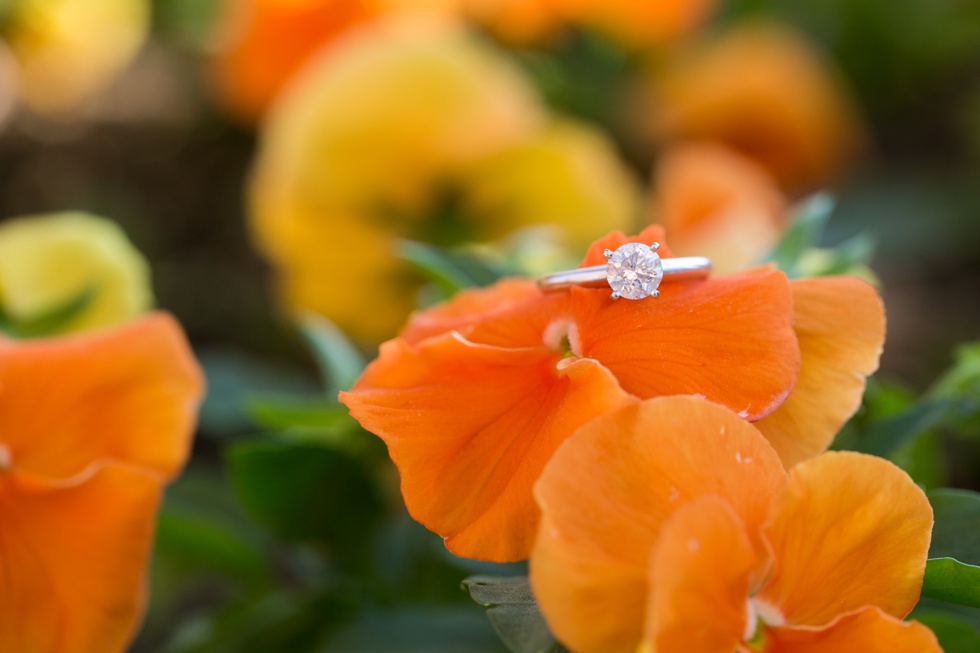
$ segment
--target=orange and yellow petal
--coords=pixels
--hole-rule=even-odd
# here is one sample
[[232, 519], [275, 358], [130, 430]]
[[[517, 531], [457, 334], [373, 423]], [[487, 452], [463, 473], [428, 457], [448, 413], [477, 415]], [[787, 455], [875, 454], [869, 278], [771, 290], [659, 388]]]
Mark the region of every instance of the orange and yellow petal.
[[470, 343], [454, 332], [426, 340], [414, 348], [398, 338], [383, 345], [379, 356], [349, 392], [340, 397], [363, 427], [384, 439], [402, 478], [402, 492], [412, 517], [445, 538], [448, 549], [461, 556], [494, 561], [514, 561], [528, 557], [539, 516], [530, 489], [555, 449], [583, 423], [632, 401], [605, 369], [590, 360], [562, 359], [561, 354], [544, 348], [507, 349]]
[[719, 37], [675, 58], [655, 83], [656, 106], [652, 119], [653, 129], [662, 141], [705, 140], [723, 143], [747, 155], [769, 170], [785, 189], [800, 190], [822, 185], [839, 172], [862, 146], [863, 138], [853, 105], [841, 83], [832, 75], [828, 63], [806, 43], [802, 36], [783, 25], [760, 22], [740, 25]]
[[144, 576], [153, 537], [156, 512], [161, 493], [160, 481], [134, 468], [109, 465], [90, 471], [66, 484], [51, 484], [27, 473], [7, 470], [0, 473], [0, 509], [4, 523], [0, 538], [0, 650], [39, 653], [122, 653], [130, 642], [141, 619], [144, 602]]
[[625, 390], [644, 399], [663, 395], [696, 394], [728, 407], [745, 419], [756, 420], [774, 411], [792, 391], [799, 373], [800, 351], [792, 325], [792, 299], [789, 282], [784, 274], [768, 268], [749, 272], [697, 281], [664, 281], [659, 298], [640, 301], [611, 301], [608, 290], [572, 289], [573, 320], [577, 326], [580, 345], [577, 355], [596, 359], [616, 376]]
[[[651, 574], [650, 555], [664, 522], [684, 503], [705, 495], [725, 496], [750, 535], [756, 533], [754, 547], [761, 548], [757, 532], [768, 516], [770, 502], [786, 482], [786, 475], [774, 451], [752, 426], [725, 408], [695, 397], [663, 397], [605, 415], [583, 427], [559, 449], [535, 486], [535, 495], [542, 510], [542, 520], [530, 565], [532, 586], [547, 620], [557, 638], [579, 652], [633, 651], [642, 639]], [[597, 611], [597, 604], [617, 607]]]
[[750, 159], [725, 146], [711, 143], [690, 143], [671, 147], [661, 156], [655, 179], [654, 220], [663, 225], [670, 235], [672, 250], [678, 256], [704, 255], [712, 260], [714, 274], [733, 272], [759, 263], [775, 246], [782, 232], [782, 219], [786, 209], [786, 202], [775, 181], [766, 170]]
[[652, 650], [658, 653], [733, 653], [746, 634], [747, 626], [754, 631], [754, 624], [749, 624], [748, 598], [753, 575], [760, 565], [759, 552], [754, 549], [738, 516], [722, 497], [710, 495], [690, 501], [676, 511], [663, 527], [652, 556], [651, 589], [647, 615], [646, 638]]
[[885, 316], [881, 298], [870, 284], [854, 277], [824, 277], [792, 281], [794, 325], [801, 352], [801, 368], [795, 389], [785, 402], [771, 414], [755, 424], [770, 441], [787, 467], [814, 456], [827, 449], [843, 425], [859, 409], [868, 376], [877, 369], [885, 335]]
[[842, 614], [875, 605], [894, 617], [903, 618], [915, 606], [920, 594], [933, 521], [932, 510], [926, 496], [902, 470], [884, 459], [851, 452], [831, 452], [793, 467], [787, 488], [774, 504], [771, 522], [763, 530], [772, 550], [775, 570], [758, 596], [781, 613], [787, 624], [799, 626], [825, 626]]
[[25, 341], [0, 341], [0, 436], [14, 468], [54, 479], [66, 479], [78, 474], [97, 461], [116, 461], [168, 478], [178, 473], [188, 456], [203, 388], [203, 377], [179, 325], [169, 315], [154, 313], [116, 329], [63, 338]]
[[942, 653], [942, 649], [931, 630], [917, 621], [904, 622], [874, 607], [870, 607], [844, 616], [825, 628], [772, 628], [766, 634], [765, 653]]

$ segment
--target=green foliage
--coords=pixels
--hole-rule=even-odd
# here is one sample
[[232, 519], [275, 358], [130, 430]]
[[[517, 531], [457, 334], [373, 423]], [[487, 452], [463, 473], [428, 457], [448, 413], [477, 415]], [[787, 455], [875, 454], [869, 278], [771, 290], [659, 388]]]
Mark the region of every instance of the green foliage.
[[243, 505], [260, 521], [283, 538], [326, 545], [330, 554], [343, 564], [362, 564], [367, 553], [363, 543], [369, 540], [383, 508], [382, 498], [369, 473], [357, 459], [345, 453], [314, 444], [268, 440], [238, 444], [229, 449], [228, 458], [232, 484]]
[[23, 319], [18, 319], [6, 312], [0, 302], [0, 332], [12, 338], [31, 338], [56, 335], [62, 333], [67, 325], [87, 307], [97, 294], [96, 288], [87, 288], [76, 296], [42, 314]]
[[774, 250], [765, 260], [775, 262], [778, 268], [792, 278], [849, 274], [866, 277], [872, 277], [867, 267], [875, 248], [875, 241], [868, 234], [859, 234], [831, 248], [820, 248], [826, 228], [836, 206], [836, 200], [827, 193], [818, 193], [802, 201], [793, 211], [788, 228]]
[[460, 290], [468, 288], [490, 285], [509, 272], [501, 261], [492, 259], [486, 256], [474, 256], [473, 250], [463, 251], [443, 248], [423, 242], [402, 239], [399, 244], [399, 256], [414, 267], [426, 280], [432, 283], [436, 291], [429, 296], [432, 301], [447, 299]]
[[931, 558], [927, 563], [925, 576], [922, 589], [922, 595], [943, 601], [976, 608], [980, 608], [980, 567], [966, 564], [952, 558]]
[[330, 321], [313, 313], [307, 313], [300, 318], [299, 327], [308, 342], [320, 369], [326, 396], [333, 398], [340, 391], [349, 390], [367, 364], [362, 354], [344, 333]]
[[487, 616], [502, 641], [512, 653], [561, 653], [567, 650], [555, 641], [534, 598], [527, 576], [511, 577], [475, 576], [464, 581], [463, 585], [468, 589], [473, 600], [487, 608]]
[[934, 511], [935, 522], [930, 550], [930, 558], [953, 558], [959, 561], [980, 567], [980, 493], [966, 490], [942, 489], [929, 492], [929, 499]]

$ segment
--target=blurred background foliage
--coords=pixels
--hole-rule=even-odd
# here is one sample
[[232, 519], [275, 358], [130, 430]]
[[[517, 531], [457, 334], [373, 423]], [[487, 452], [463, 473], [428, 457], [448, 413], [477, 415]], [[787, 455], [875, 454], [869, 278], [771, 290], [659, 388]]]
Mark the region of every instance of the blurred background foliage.
[[[403, 510], [396, 473], [380, 441], [359, 429], [333, 399], [375, 353], [315, 315], [292, 319], [281, 309], [271, 268], [257, 253], [245, 219], [247, 186], [257, 148], [256, 128], [217, 99], [213, 63], [222, 8], [218, 0], [155, 0], [146, 19], [134, 18], [134, 31], [151, 30], [136, 58], [89, 101], [70, 114], [41, 100], [0, 101], [0, 217], [72, 210], [112, 217], [150, 262], [156, 302], [183, 322], [207, 371], [210, 389], [192, 464], [170, 491], [160, 518], [148, 619], [133, 650], [150, 653], [255, 653], [339, 651], [504, 651], [490, 621], [459, 585], [465, 577], [480, 574], [520, 575], [522, 566], [494, 566], [455, 558]], [[799, 33], [833, 65], [867, 133], [849, 165], [826, 178], [788, 191], [796, 215], [773, 250], [776, 262], [791, 275], [873, 270], [887, 306], [889, 331], [881, 371], [869, 385], [864, 407], [835, 445], [890, 457], [929, 491], [938, 517], [932, 553], [979, 565], [980, 513], [980, 397], [980, 4], [959, 0], [731, 0], [721, 3], [699, 32], [705, 41], [746, 20], [780, 21]], [[538, 42], [490, 27], [489, 32], [553, 110], [607, 133], [637, 180], [648, 179], [662, 143], [643, 128], [644, 75], [673, 65], [665, 53], [650, 60], [605, 31], [575, 27]], [[444, 249], [418, 241], [400, 241], [398, 254], [417, 279], [424, 302], [567, 256], [533, 234], [501, 248]], [[915, 614], [938, 632], [947, 651], [980, 651], [980, 610], [925, 599]], [[69, 305], [27, 323], [0, 314], [4, 330], [26, 334], [53, 330], [80, 306]], [[15, 50], [16, 0], [0, 1], [0, 31]], [[826, 184], [834, 195], [805, 196]], [[788, 85], [785, 94], [812, 92]]]

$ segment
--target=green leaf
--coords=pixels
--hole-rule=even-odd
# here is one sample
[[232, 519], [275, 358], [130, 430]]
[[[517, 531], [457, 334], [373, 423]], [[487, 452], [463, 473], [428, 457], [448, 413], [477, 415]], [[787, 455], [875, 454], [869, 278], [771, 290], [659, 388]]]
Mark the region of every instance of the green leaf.
[[432, 608], [413, 607], [386, 611], [371, 611], [334, 636], [330, 637], [318, 651], [325, 653], [417, 653], [448, 652], [483, 653], [500, 653], [501, 647], [492, 630], [475, 606]]
[[264, 429], [273, 430], [281, 430], [298, 427], [334, 430], [353, 430], [356, 424], [349, 415], [348, 409], [332, 400], [321, 397], [293, 397], [254, 397], [249, 399], [246, 406], [247, 411], [257, 425]]
[[28, 319], [15, 319], [0, 307], [0, 330], [15, 338], [31, 338], [57, 334], [63, 331], [70, 321], [79, 315], [87, 307], [97, 294], [95, 288], [87, 288], [76, 296], [40, 315], [34, 316]]
[[306, 313], [299, 321], [300, 328], [311, 347], [320, 369], [327, 396], [335, 400], [338, 391], [349, 390], [366, 366], [366, 361], [358, 349], [342, 331], [326, 318], [312, 313]]
[[512, 577], [474, 576], [463, 582], [474, 601], [488, 608], [487, 615], [498, 635], [511, 653], [558, 653], [566, 650], [558, 644], [549, 630], [533, 595], [526, 576]]
[[415, 268], [438, 288], [442, 297], [447, 298], [462, 289], [490, 285], [508, 272], [500, 263], [480, 255], [475, 251], [457, 252], [426, 243], [409, 240], [400, 240], [398, 252], [399, 256]]
[[872, 423], [861, 436], [856, 438], [850, 443], [855, 450], [883, 457], [887, 457], [904, 444], [938, 426], [946, 416], [950, 408], [950, 401], [943, 399], [912, 404], [912, 405], [898, 413]]
[[970, 623], [960, 616], [932, 608], [925, 610], [917, 609], [912, 616], [932, 630], [935, 634], [944, 653], [975, 653], [980, 650], [980, 631]]
[[370, 537], [383, 508], [380, 492], [361, 462], [346, 453], [313, 444], [277, 441], [260, 441], [235, 445], [229, 450], [228, 459], [233, 486], [243, 505], [258, 519], [286, 539], [325, 543], [342, 563], [361, 564], [368, 553], [365, 543]]
[[828, 221], [836, 205], [834, 198], [826, 193], [817, 193], [802, 201], [796, 208], [789, 227], [769, 258], [776, 263], [779, 268], [789, 274], [797, 269], [798, 263], [805, 251], [818, 245]]
[[931, 558], [952, 558], [968, 564], [980, 566], [980, 493], [965, 490], [949, 489], [941, 489], [929, 493], [928, 497], [933, 507], [935, 521], [929, 554]]
[[980, 567], [966, 564], [952, 558], [932, 558], [927, 561], [926, 570], [921, 595], [947, 602], [980, 608]]

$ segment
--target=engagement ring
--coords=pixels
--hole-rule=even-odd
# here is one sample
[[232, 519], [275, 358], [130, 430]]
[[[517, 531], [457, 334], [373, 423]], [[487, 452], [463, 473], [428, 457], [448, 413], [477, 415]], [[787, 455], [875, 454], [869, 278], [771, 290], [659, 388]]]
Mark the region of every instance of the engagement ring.
[[659, 296], [658, 287], [665, 276], [675, 280], [703, 278], [709, 275], [712, 265], [710, 259], [703, 257], [682, 257], [662, 259], [656, 252], [660, 245], [656, 242], [649, 246], [639, 243], [628, 243], [615, 250], [604, 250], [607, 264], [553, 273], [539, 279], [539, 286], [546, 291], [562, 290], [573, 286], [600, 287], [607, 284], [612, 290], [612, 299], [624, 298], [633, 300]]

